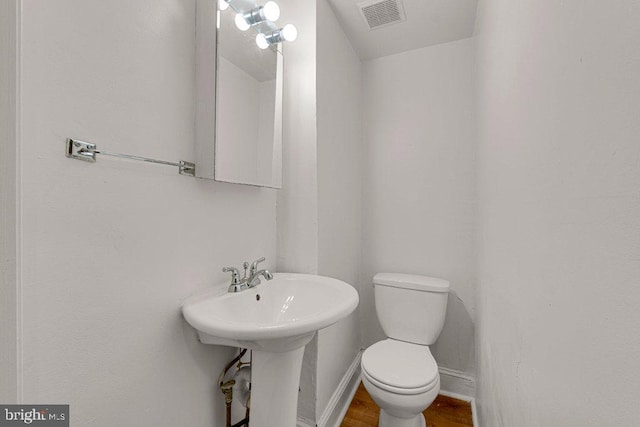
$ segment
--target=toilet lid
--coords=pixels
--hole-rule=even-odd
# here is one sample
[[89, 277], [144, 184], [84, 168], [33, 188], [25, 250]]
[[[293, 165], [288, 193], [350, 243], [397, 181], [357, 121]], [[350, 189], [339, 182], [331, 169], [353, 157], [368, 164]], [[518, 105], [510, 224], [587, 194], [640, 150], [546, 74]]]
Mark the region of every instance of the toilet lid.
[[361, 365], [363, 370], [374, 379], [389, 386], [404, 389], [422, 388], [438, 380], [438, 368], [428, 346], [419, 345], [391, 339], [387, 339], [371, 346], [363, 353]]

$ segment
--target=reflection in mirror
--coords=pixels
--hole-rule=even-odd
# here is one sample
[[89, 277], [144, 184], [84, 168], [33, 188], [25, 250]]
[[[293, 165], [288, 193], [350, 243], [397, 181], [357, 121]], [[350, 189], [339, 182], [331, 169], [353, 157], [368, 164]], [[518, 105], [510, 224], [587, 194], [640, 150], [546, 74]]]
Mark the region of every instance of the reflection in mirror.
[[218, 11], [216, 107], [215, 122], [215, 179], [219, 181], [247, 184], [277, 188], [281, 188], [283, 58], [276, 43], [260, 49], [256, 41], [257, 34], [272, 31], [268, 23], [257, 24], [247, 31], [241, 31], [236, 24], [238, 12], [243, 13], [255, 8], [255, 4], [234, 0], [229, 8]]
[[196, 0], [196, 177], [220, 181], [276, 188], [280, 188], [282, 180], [282, 132], [283, 66], [282, 43], [296, 40], [297, 30], [293, 24], [282, 25], [274, 23], [279, 18], [280, 10], [273, 0]]

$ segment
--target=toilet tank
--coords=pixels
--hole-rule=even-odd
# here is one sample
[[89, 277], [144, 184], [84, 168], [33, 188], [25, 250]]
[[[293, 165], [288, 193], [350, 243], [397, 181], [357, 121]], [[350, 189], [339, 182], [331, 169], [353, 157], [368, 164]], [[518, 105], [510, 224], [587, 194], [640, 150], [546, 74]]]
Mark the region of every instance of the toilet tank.
[[395, 273], [378, 273], [373, 278], [376, 312], [380, 323], [387, 337], [403, 341], [424, 345], [430, 345], [435, 342], [443, 328], [450, 285], [446, 280], [425, 276]]

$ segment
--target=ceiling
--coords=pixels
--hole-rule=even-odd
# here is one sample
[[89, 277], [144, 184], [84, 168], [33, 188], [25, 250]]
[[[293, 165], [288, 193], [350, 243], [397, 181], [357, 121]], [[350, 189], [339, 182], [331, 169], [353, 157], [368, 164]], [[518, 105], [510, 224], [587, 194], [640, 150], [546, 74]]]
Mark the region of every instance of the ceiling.
[[362, 16], [357, 4], [363, 0], [328, 0], [342, 27], [360, 58], [366, 60], [394, 54], [414, 49], [471, 37], [474, 30], [477, 0], [398, 0], [403, 4], [406, 16], [405, 21], [370, 30]]

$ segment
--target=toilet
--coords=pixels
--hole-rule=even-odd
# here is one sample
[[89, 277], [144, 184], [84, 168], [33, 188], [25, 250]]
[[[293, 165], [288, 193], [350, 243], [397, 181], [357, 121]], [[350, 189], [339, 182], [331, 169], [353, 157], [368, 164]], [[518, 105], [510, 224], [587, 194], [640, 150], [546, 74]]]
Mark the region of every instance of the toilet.
[[434, 401], [440, 390], [440, 380], [437, 364], [431, 353], [429, 346], [435, 342], [443, 328], [450, 285], [446, 280], [424, 276], [395, 273], [378, 273], [373, 278], [376, 313], [387, 338], [372, 345], [363, 352], [361, 363], [363, 384], [374, 401], [381, 409], [378, 427], [424, 427], [427, 423], [422, 413]]

